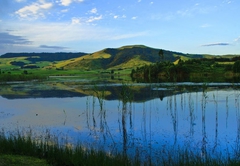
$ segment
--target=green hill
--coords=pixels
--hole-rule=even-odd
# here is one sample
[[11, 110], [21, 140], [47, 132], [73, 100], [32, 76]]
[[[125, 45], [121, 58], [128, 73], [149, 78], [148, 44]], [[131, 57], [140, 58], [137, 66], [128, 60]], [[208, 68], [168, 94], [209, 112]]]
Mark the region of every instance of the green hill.
[[79, 59], [71, 62], [60, 67], [63, 67], [67, 69], [72, 69], [81, 68], [90, 70], [93, 69], [124, 69], [137, 67], [145, 65], [150, 65], [148, 64], [159, 62], [163, 60], [171, 61], [172, 62], [176, 61], [179, 57], [181, 57], [186, 60], [186, 59], [195, 58], [202, 58], [205, 56], [203, 55], [193, 55], [163, 50], [164, 55], [164, 59], [160, 59], [159, 53], [160, 49], [152, 48], [141, 45], [135, 45], [131, 46], [126, 46], [118, 48], [109, 48], [90, 54], [83, 56]]
[[117, 48], [107, 48], [90, 54], [86, 53], [8, 53], [0, 56], [0, 69], [28, 68], [57, 69], [64, 69], [91, 70], [104, 69], [102, 70], [123, 69], [130, 69], [158, 62], [165, 61], [177, 62], [178, 59], [186, 60], [190, 59], [199, 58], [220, 58], [227, 59], [232, 58], [237, 55], [218, 56], [214, 55], [190, 54], [186, 54], [167, 50], [163, 50], [163, 57], [158, 56], [161, 49], [153, 48], [142, 45], [130, 45]]

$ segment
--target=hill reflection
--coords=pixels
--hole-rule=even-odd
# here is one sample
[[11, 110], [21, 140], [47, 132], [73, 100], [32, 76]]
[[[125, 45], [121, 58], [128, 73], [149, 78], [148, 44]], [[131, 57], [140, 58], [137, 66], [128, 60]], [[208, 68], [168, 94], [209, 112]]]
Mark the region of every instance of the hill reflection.
[[[33, 83], [15, 84], [1, 85], [0, 94], [3, 98], [12, 99], [18, 99], [41, 98], [57, 98], [80, 97], [92, 96], [99, 97], [98, 94], [97, 92], [101, 92], [103, 94], [100, 98], [107, 100], [122, 100], [121, 96], [124, 90], [128, 92], [123, 94], [126, 96], [131, 95], [131, 102], [142, 102], [147, 101], [158, 98], [162, 101], [165, 97], [178, 94], [190, 92], [199, 92], [205, 90], [210, 91], [216, 89], [237, 88], [238, 85], [234, 85], [226, 83], [224, 84], [189, 84], [126, 84], [101, 84], [89, 85], [66, 83], [63, 82], [59, 83], [51, 83], [43, 82], [41, 83]], [[127, 89], [123, 88], [127, 87]]]

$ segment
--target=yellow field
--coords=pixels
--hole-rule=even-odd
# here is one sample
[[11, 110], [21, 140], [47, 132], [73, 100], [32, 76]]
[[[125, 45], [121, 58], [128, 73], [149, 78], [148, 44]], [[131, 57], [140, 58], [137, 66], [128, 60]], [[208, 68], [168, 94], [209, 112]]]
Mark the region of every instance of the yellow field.
[[18, 58], [14, 57], [16, 58], [1, 58], [0, 64], [0, 68], [3, 69], [13, 68], [15, 66], [11, 65], [11, 62], [15, 61], [20, 62], [30, 62], [25, 59], [28, 57], [16, 57]]
[[102, 59], [102, 58], [106, 59], [111, 57], [111, 55], [109, 54], [104, 53], [103, 51], [100, 51], [93, 54], [90, 54], [77, 58], [67, 60], [61, 61], [56, 64], [53, 65], [57, 68], [60, 68], [70, 64], [72, 63], [76, 63], [83, 60], [96, 59]]
[[217, 62], [218, 64], [222, 64], [226, 65], [229, 64], [233, 65], [235, 62]]

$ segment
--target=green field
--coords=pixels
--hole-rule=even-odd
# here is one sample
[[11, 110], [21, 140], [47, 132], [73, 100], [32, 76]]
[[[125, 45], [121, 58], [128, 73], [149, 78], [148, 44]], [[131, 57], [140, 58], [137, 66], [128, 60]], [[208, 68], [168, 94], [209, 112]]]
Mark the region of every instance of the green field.
[[[186, 73], [185, 69], [193, 75], [197, 76], [202, 73], [205, 74], [214, 74], [223, 75], [226, 73], [232, 75], [230, 70], [236, 61], [240, 59], [238, 55], [226, 55], [220, 56], [197, 54], [188, 54], [152, 48], [141, 45], [132, 45], [130, 46], [125, 46], [118, 48], [108, 48], [90, 54], [80, 53], [9, 53], [0, 57], [0, 81], [13, 81], [39, 79], [45, 79], [50, 76], [71, 76], [102, 75], [109, 76], [112, 78], [124, 77], [131, 74], [133, 70], [137, 70], [138, 76], [147, 75], [154, 77], [168, 73], [174, 70], [181, 70]], [[169, 66], [167, 65], [163, 70], [157, 71], [156, 68], [160, 63], [173, 63]], [[163, 50], [163, 57], [158, 53]], [[180, 67], [179, 62], [186, 63]]]

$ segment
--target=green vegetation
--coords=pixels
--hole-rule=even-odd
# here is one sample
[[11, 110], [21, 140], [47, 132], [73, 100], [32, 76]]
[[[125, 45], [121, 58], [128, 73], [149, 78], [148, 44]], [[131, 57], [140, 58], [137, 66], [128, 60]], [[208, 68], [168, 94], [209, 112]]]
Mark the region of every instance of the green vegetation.
[[[0, 163], [6, 163], [6, 165], [13, 164], [13, 165], [17, 162], [23, 163], [22, 159], [28, 159], [24, 162], [31, 162], [25, 165], [29, 165], [33, 162], [42, 163], [43, 165], [47, 165], [44, 160], [50, 165], [58, 165], [60, 166], [75, 165], [73, 166], [82, 165], [139, 165], [140, 161], [137, 157], [133, 162], [125, 156], [118, 154], [108, 154], [102, 151], [91, 149], [87, 149], [83, 147], [79, 146], [73, 147], [68, 144], [60, 146], [57, 141], [53, 142], [52, 137], [48, 135], [48, 139], [44, 141], [31, 140], [31, 135], [24, 137], [19, 134], [15, 135], [5, 136], [4, 133], [1, 133], [0, 138]], [[39, 159], [45, 159], [43, 160], [37, 160]]]
[[196, 55], [186, 54], [159, 49], [152, 48], [140, 45], [134, 45], [130, 46], [126, 46], [119, 48], [109, 48], [89, 54], [85, 53], [9, 53], [5, 54], [0, 57], [0, 69], [4, 70], [9, 69], [35, 69], [33, 68], [54, 70], [58, 69], [63, 70], [98, 70], [96, 69], [109, 70], [113, 69], [116, 70], [131, 69], [134, 67], [146, 65], [162, 61], [163, 60], [162, 56], [158, 56], [159, 53], [164, 54], [164, 59], [172, 62], [176, 60], [177, 57], [186, 57], [186, 59], [197, 58], [201, 58], [205, 56], [201, 55]]
[[27, 166], [49, 166], [49, 165], [45, 160], [33, 157], [17, 155], [0, 155], [0, 165], [3, 166], [18, 166], [22, 165]]
[[28, 74], [28, 71], [26, 70], [24, 70], [23, 73], [19, 74], [11, 74], [11, 72], [5, 73], [0, 74], [0, 82], [4, 82], [17, 81], [23, 81], [36, 80], [40, 81], [38, 80], [44, 80], [47, 78], [41, 75], [32, 74]]
[[[66, 76], [91, 75], [108, 74], [113, 78], [120, 75], [129, 75], [133, 69], [132, 75], [134, 79], [149, 79], [158, 78], [170, 80], [179, 80], [207, 75], [218, 74], [232, 76], [232, 72], [237, 73], [236, 66], [232, 67], [233, 63], [240, 59], [237, 55], [231, 55], [219, 56], [196, 54], [186, 54], [160, 49], [151, 48], [141, 45], [133, 45], [117, 48], [108, 48], [90, 54], [86, 53], [8, 53], [0, 56], [0, 73], [5, 74], [0, 77], [0, 82], [5, 81], [13, 81], [39, 79], [46, 78], [49, 76]], [[21, 75], [27, 70], [28, 75]]]
[[151, 156], [144, 156], [147, 158], [141, 159], [139, 154], [138, 154], [132, 158], [129, 157], [124, 154], [117, 153], [107, 153], [103, 151], [99, 150], [91, 149], [87, 149], [79, 145], [74, 147], [67, 143], [63, 145], [58, 144], [55, 137], [48, 134], [45, 139], [45, 141], [39, 140], [33, 140], [32, 135], [22, 136], [18, 133], [16, 136], [11, 134], [7, 136], [2, 132], [0, 136], [0, 165], [6, 166], [11, 165], [27, 165], [36, 166], [40, 165], [45, 166], [49, 165], [62, 166], [70, 166], [68, 165], [77, 166], [84, 165], [88, 166], [103, 165], [105, 166], [110, 165], [122, 166], [123, 165], [135, 166], [146, 165], [192, 165], [190, 166], [199, 165], [232, 165], [232, 166], [240, 164], [238, 157], [224, 157], [220, 155], [213, 157], [208, 154], [196, 154], [186, 149], [182, 149], [176, 148], [172, 149], [159, 149], [159, 156], [153, 159]]
[[[214, 78], [216, 82], [222, 79], [227, 79], [227, 77], [231, 77], [238, 76], [238, 73], [240, 73], [240, 63], [239, 58], [225, 59], [217, 58], [211, 59], [204, 58], [200, 59], [193, 59], [184, 61], [178, 58], [178, 63], [174, 63], [169, 61], [160, 62], [151, 65], [140, 67], [133, 69], [131, 74], [132, 78], [137, 79], [138, 81], [142, 80], [149, 81], [172, 81], [176, 82], [187, 81], [191, 81], [195, 82], [199, 79], [202, 81], [208, 78]], [[221, 63], [224, 61], [229, 63]]]

